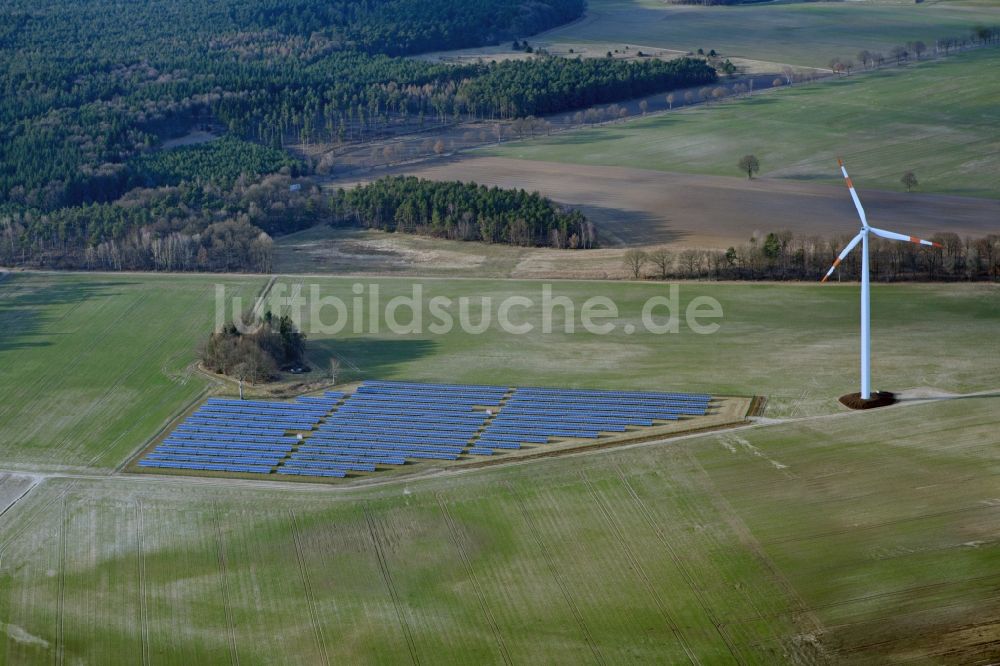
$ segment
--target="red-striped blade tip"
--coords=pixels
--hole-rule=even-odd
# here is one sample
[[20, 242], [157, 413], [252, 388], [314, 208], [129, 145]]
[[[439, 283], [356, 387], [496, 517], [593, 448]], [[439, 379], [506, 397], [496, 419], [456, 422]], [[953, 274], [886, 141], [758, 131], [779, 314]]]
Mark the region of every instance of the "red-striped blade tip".
[[838, 158], [837, 161], [838, 161], [838, 165], [842, 167], [843, 165], [843, 160], [840, 158]]
[[939, 243], [935, 242], [932, 242], [932, 246], [938, 248], [943, 248], [943, 245]]

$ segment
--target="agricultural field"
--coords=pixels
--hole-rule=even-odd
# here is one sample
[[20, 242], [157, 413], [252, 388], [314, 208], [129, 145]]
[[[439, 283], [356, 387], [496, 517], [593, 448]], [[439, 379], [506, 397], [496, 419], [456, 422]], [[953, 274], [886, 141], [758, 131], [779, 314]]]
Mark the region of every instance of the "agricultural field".
[[[597, 227], [602, 250], [577, 252], [410, 238], [403, 234], [368, 234], [354, 230], [314, 229], [278, 240], [275, 260], [278, 270], [293, 272], [382, 272], [389, 274], [411, 267], [430, 275], [482, 274], [515, 277], [614, 277], [622, 275], [621, 246], [668, 244], [671, 251], [683, 248], [724, 248], [745, 244], [753, 234], [788, 229], [799, 238], [815, 236], [831, 239], [852, 232], [858, 224], [857, 215], [842, 181], [832, 181], [839, 173], [835, 157], [814, 167], [824, 175], [813, 182], [768, 176], [751, 181], [735, 176], [671, 173], [644, 168], [567, 163], [508, 157], [481, 157], [476, 154], [407, 168], [407, 174], [429, 179], [470, 181], [484, 185], [537, 191], [558, 202], [581, 210]], [[868, 179], [856, 177], [854, 161], [849, 164], [870, 219], [876, 224], [927, 237], [946, 231], [977, 238], [999, 231], [1000, 197], [989, 199], [911, 192], [873, 189]], [[602, 131], [608, 146], [630, 137], [630, 126], [619, 126]], [[504, 153], [540, 155], [533, 144], [516, 144], [505, 149]], [[556, 144], [557, 151], [567, 150], [571, 142]]]
[[[17, 274], [4, 278], [3, 401], [11, 416], [0, 420], [0, 661], [111, 663], [128, 654], [145, 663], [507, 662], [581, 663], [647, 660], [759, 663], [933, 658], [965, 662], [993, 653], [998, 636], [995, 470], [999, 443], [996, 330], [1000, 319], [996, 285], [893, 285], [874, 288], [876, 384], [902, 391], [902, 404], [872, 413], [845, 412], [834, 399], [855, 385], [855, 285], [683, 284], [679, 304], [710, 295], [723, 306], [722, 328], [713, 335], [624, 333], [647, 297], [667, 294], [667, 286], [624, 282], [554, 282], [552, 295], [612, 297], [622, 312], [611, 335], [563, 334], [559, 315], [552, 334], [512, 335], [491, 324], [483, 334], [309, 333], [310, 360], [319, 367], [335, 354], [344, 361], [345, 381], [361, 377], [615, 388], [654, 388], [769, 396], [764, 420], [737, 429], [477, 470], [434, 469], [361, 487], [109, 473], [211, 384], [190, 369], [196, 344], [213, 319], [214, 277]], [[426, 278], [424, 296], [470, 297], [470, 320], [479, 322], [482, 296], [539, 296], [540, 282]], [[268, 292], [316, 283], [319, 296], [352, 297], [353, 279], [278, 277]], [[49, 401], [24, 378], [52, 358], [67, 359]], [[265, 284], [263, 278], [219, 276], [228, 293], [253, 299]], [[375, 278], [383, 303], [410, 290], [412, 279]], [[51, 417], [59, 400], [73, 405], [73, 423]], [[142, 375], [149, 390], [134, 391], [130, 378]], [[313, 329], [308, 307], [302, 327]]]
[[582, 19], [532, 38], [531, 43], [561, 54], [584, 52], [596, 56], [628, 46], [633, 51], [655, 52], [659, 49], [682, 52], [714, 49], [728, 57], [759, 61], [774, 72], [784, 66], [827, 68], [831, 58], [854, 59], [860, 50], [881, 51], [887, 55], [893, 46], [921, 40], [932, 46], [938, 38], [967, 36], [975, 25], [1000, 25], [1000, 6], [995, 2], [931, 1], [918, 4], [901, 0], [884, 0], [852, 2], [776, 2], [753, 5], [708, 7], [672, 5], [654, 0], [589, 0], [587, 13]]
[[761, 176], [813, 183], [837, 183], [836, 157], [844, 158], [858, 187], [901, 192], [900, 176], [912, 169], [920, 180], [919, 191], [970, 197], [1000, 198], [995, 176], [1000, 170], [1000, 143], [995, 120], [995, 101], [1000, 95], [1000, 79], [983, 75], [1000, 63], [1000, 50], [985, 49], [911, 67], [893, 68], [807, 85], [798, 85], [708, 106], [697, 106], [630, 122], [484, 148], [476, 154], [577, 165], [616, 166], [672, 172], [739, 177], [737, 162], [743, 154], [753, 153], [761, 160]]
[[[568, 296], [576, 303], [574, 333], [566, 333], [563, 309], [553, 308], [552, 333], [541, 332], [542, 282], [454, 279], [419, 280], [425, 302], [434, 297], [468, 298], [468, 322], [479, 324], [487, 297], [490, 320], [482, 334], [464, 333], [458, 325], [448, 334], [434, 335], [428, 328], [434, 321], [424, 305], [422, 334], [395, 335], [382, 319], [379, 330], [355, 333], [352, 322], [336, 334], [315, 327], [309, 307], [301, 312], [310, 364], [322, 370], [334, 354], [342, 361], [343, 381], [371, 378], [470, 383], [688, 391], [730, 395], [769, 395], [767, 416], [798, 417], [838, 411], [835, 399], [855, 385], [857, 287], [851, 284], [797, 285], [685, 283], [678, 288], [679, 332], [661, 335], [648, 332], [641, 321], [642, 306], [651, 296], [670, 296], [668, 284], [556, 281], [551, 296]], [[70, 467], [111, 469], [120, 465], [212, 384], [193, 368], [197, 347], [214, 321], [215, 283], [225, 285], [227, 299], [238, 295], [248, 308], [266, 281], [256, 277], [17, 274], [0, 281], [4, 337], [0, 358], [7, 370], [0, 375], [0, 439], [5, 467], [35, 469]], [[889, 390], [924, 387], [955, 393], [989, 389], [1000, 354], [984, 353], [983, 341], [994, 340], [1000, 317], [996, 285], [876, 285], [873, 292], [875, 383]], [[394, 297], [412, 295], [412, 279], [278, 278], [287, 292], [302, 284], [303, 295], [336, 296], [352, 307], [356, 282], [369, 305], [376, 284], [382, 309]], [[699, 336], [684, 324], [684, 310], [698, 295], [718, 299], [724, 314], [717, 333]], [[620, 313], [610, 334], [589, 333], [581, 326], [581, 304], [595, 294], [612, 299]], [[533, 299], [534, 307], [513, 310], [512, 321], [536, 326], [530, 336], [507, 333], [497, 324], [497, 305], [511, 294]], [[327, 309], [319, 312], [320, 324], [332, 328], [337, 314]], [[666, 307], [656, 310], [656, 324], [667, 321]], [[405, 307], [396, 317], [402, 325], [410, 321]], [[457, 305], [450, 310], [458, 322]]]
[[0, 520], [0, 653], [7, 663], [111, 663], [126, 655], [141, 663], [512, 663], [600, 663], [630, 661], [729, 663], [866, 663], [893, 660], [984, 662], [996, 653], [998, 636], [996, 470], [1000, 447], [997, 393], [959, 400], [906, 404], [873, 413], [847, 413], [519, 465], [343, 491], [232, 482], [119, 477], [45, 479]]
[[4, 466], [32, 469], [75, 467], [113, 469], [142, 442], [156, 433], [175, 413], [201, 395], [211, 384], [194, 370], [195, 348], [214, 324], [215, 283], [226, 285], [229, 296], [240, 296], [250, 304], [267, 279], [234, 277], [53, 274], [8, 274], [0, 280], [0, 426], [0, 455]]

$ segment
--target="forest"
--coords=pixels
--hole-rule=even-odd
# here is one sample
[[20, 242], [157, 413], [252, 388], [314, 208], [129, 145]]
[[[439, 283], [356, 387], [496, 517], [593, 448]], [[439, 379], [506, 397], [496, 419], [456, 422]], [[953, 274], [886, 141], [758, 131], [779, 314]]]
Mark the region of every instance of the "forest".
[[294, 232], [316, 224], [347, 225], [464, 240], [571, 248], [596, 247], [597, 231], [579, 212], [561, 208], [537, 194], [451, 182], [440, 183], [409, 178], [386, 178], [349, 191], [325, 192], [315, 184], [293, 178], [287, 165], [282, 172], [252, 179], [241, 173], [228, 188], [213, 180], [189, 179], [174, 185], [134, 189], [115, 202], [66, 207], [45, 213], [26, 211], [0, 215], [0, 265], [91, 270], [215, 271], [271, 272], [274, 236]]
[[331, 219], [329, 197], [323, 197], [318, 187], [310, 185], [296, 189], [289, 174], [273, 174], [253, 181], [241, 173], [229, 190], [206, 180], [183, 181], [179, 185], [133, 189], [117, 201], [60, 208], [50, 212], [16, 211], [0, 216], [0, 265], [96, 270], [220, 271], [271, 272], [272, 235], [296, 231]]
[[579, 211], [562, 208], [537, 193], [483, 186], [472, 183], [431, 181], [412, 177], [397, 176], [384, 178], [339, 194], [337, 217], [339, 221], [353, 222], [361, 226], [383, 230], [414, 233], [460, 240], [468, 240], [524, 246], [548, 246], [573, 249], [597, 247], [596, 229]]
[[144, 159], [166, 139], [182, 135], [198, 125], [211, 124], [236, 137], [281, 150], [289, 140], [310, 140], [319, 136], [365, 138], [365, 132], [391, 114], [454, 113], [454, 93], [465, 79], [484, 74], [482, 68], [439, 65], [393, 56], [427, 50], [480, 45], [539, 31], [574, 18], [583, 11], [583, 0], [364, 0], [220, 1], [117, 3], [106, 0], [85, 0], [70, 4], [49, 0], [0, 0], [0, 214], [9, 210], [49, 212], [62, 207], [113, 201], [135, 183], [135, 166], [164, 164], [161, 159]]
[[458, 92], [459, 98], [474, 115], [496, 115], [507, 118], [543, 115], [683, 88], [714, 83], [718, 78], [715, 69], [703, 60], [684, 57], [668, 61], [653, 59], [636, 62], [607, 59], [573, 59], [547, 57], [533, 60], [509, 60], [490, 67], [481, 75], [466, 81]]

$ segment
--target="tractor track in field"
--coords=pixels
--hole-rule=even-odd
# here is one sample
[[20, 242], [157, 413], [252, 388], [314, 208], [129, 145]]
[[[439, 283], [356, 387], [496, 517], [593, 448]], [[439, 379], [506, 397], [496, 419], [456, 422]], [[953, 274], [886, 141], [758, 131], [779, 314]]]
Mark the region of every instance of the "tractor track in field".
[[411, 629], [404, 613], [403, 606], [391, 574], [385, 554], [384, 547], [385, 536], [381, 527], [365, 502], [363, 509], [368, 526], [370, 535], [380, 571], [389, 593], [409, 651], [412, 663], [416, 664], [420, 663]]
[[[0, 513], [0, 519], [17, 504], [25, 498], [39, 483], [39, 481], [35, 480], [29, 484], [22, 494], [17, 497], [6, 506]], [[0, 553], [2, 553], [2, 549], [0, 549]]]
[[236, 634], [234, 616], [231, 600], [229, 586], [228, 564], [225, 552], [224, 535], [217, 505], [213, 513], [213, 520], [217, 538], [217, 546], [216, 551], [220, 574], [220, 581], [224, 611], [227, 625], [227, 632], [230, 649], [230, 661], [235, 666], [239, 666], [238, 644]]
[[135, 506], [136, 528], [137, 562], [138, 603], [142, 662], [144, 666], [148, 666], [150, 659], [147, 598], [146, 589], [144, 532], [144, 519], [141, 499], [137, 499]]
[[[612, 511], [584, 471], [580, 471], [580, 476], [593, 500], [594, 504], [599, 510], [604, 519], [608, 529], [614, 536], [633, 569], [641, 580], [643, 585], [655, 604], [664, 620], [692, 664], [700, 664], [700, 661], [691, 649], [677, 622], [667, 609], [656, 587], [650, 579], [640, 559], [634, 552], [627, 539], [616, 522]], [[726, 644], [732, 654], [732, 648], [726, 640]]]
[[[141, 369], [145, 355], [161, 348], [173, 332], [166, 329], [163, 334], [150, 346], [146, 348], [145, 353], [139, 356], [125, 372], [115, 377], [108, 387], [97, 400], [91, 403], [91, 410], [103, 407], [108, 401], [117, 388]], [[95, 466], [100, 459], [108, 452], [113, 450], [116, 445], [127, 435], [128, 431], [123, 431], [115, 438], [110, 440], [108, 444], [93, 455], [87, 463], [88, 466]]]
[[301, 542], [299, 538], [299, 531], [294, 511], [289, 509], [288, 513], [290, 521], [291, 531], [300, 578], [303, 585], [307, 608], [310, 616], [310, 622], [318, 647], [323, 658], [323, 663], [329, 666], [330, 660], [328, 650], [319, 619], [316, 601], [312, 592], [312, 587], [307, 568]]
[[513, 661], [506, 645], [498, 622], [488, 602], [484, 591], [473, 566], [466, 548], [462, 542], [461, 531], [440, 493], [436, 493], [435, 497], [444, 517], [449, 533], [462, 561], [477, 597], [482, 611], [496, 639], [499, 650], [505, 664], [512, 665]]
[[58, 594], [57, 599], [57, 629], [55, 662], [59, 665], [63, 664], [65, 660], [64, 628], [65, 620], [65, 596], [66, 560], [68, 521], [68, 502], [64, 493], [61, 504], [61, 526], [59, 544]]
[[[0, 567], [2, 567], [2, 559], [10, 545], [17, 542], [32, 526], [37, 514], [46, 512], [46, 510], [57, 502], [64, 501], [66, 496], [75, 485], [75, 482], [70, 482], [64, 490], [60, 493], [43, 502], [41, 506], [36, 508], [33, 514], [25, 520], [23, 525], [12, 535], [4, 543], [0, 544]], [[29, 491], [41, 484], [35, 483]]]
[[578, 605], [573, 598], [564, 579], [561, 575], [546, 544], [542, 541], [538, 527], [526, 506], [521, 496], [509, 481], [503, 481], [504, 485], [517, 505], [527, 525], [539, 552], [543, 555], [547, 567], [553, 579], [556, 583], [568, 607], [576, 620], [581, 631], [596, 660], [600, 664], [606, 664], [607, 662], [600, 650], [586, 622]]
[[715, 614], [706, 600], [702, 591], [682, 559], [678, 554], [657, 522], [652, 512], [633, 487], [621, 465], [616, 464], [615, 468], [622, 485], [638, 512], [666, 551], [705, 614], [712, 623], [720, 638], [726, 646], [736, 663], [740, 664], [744, 663], [726, 630], [725, 625]]

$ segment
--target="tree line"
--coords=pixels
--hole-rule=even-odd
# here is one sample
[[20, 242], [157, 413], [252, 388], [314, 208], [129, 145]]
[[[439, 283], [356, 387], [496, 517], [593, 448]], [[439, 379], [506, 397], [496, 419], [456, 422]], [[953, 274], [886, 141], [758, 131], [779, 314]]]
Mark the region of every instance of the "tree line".
[[849, 58], [835, 57], [830, 60], [829, 67], [835, 74], [848, 75], [859, 66], [868, 69], [875, 69], [888, 64], [900, 65], [911, 60], [919, 61], [928, 53], [947, 56], [954, 50], [959, 51], [974, 47], [984, 47], [1000, 43], [1000, 27], [976, 26], [964, 35], [938, 37], [931, 45], [921, 40], [914, 40], [893, 46], [888, 53], [863, 49], [857, 53], [856, 61]]
[[474, 183], [442, 182], [400, 176], [383, 178], [369, 184], [338, 193], [336, 217], [339, 222], [351, 222], [365, 227], [391, 231], [421, 234], [459, 240], [468, 240], [524, 246], [547, 246], [572, 249], [597, 247], [596, 228], [578, 211], [561, 207], [536, 192], [481, 186]]
[[[797, 237], [788, 230], [752, 237], [747, 243], [722, 250], [684, 249], [676, 252], [662, 247], [647, 251], [639, 249], [628, 250], [623, 257], [623, 266], [629, 278], [752, 280], [819, 280], [825, 275], [839, 253], [850, 240], [849, 235], [841, 238]], [[871, 238], [869, 247], [871, 279], [879, 281], [1000, 281], [1000, 234], [991, 234], [977, 238], [960, 236], [954, 233], [940, 233], [928, 239], [941, 244], [942, 248]], [[854, 252], [843, 260], [832, 279], [858, 280], [861, 271], [860, 253]]]

